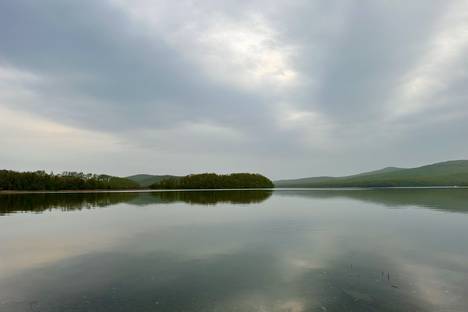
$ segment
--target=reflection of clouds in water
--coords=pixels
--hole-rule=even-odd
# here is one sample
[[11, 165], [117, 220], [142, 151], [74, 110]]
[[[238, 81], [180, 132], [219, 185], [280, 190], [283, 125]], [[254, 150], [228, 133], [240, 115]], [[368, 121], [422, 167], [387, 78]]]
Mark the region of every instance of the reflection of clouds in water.
[[[188, 205], [180, 202], [173, 205], [146, 205], [140, 196], [138, 206], [120, 205], [105, 209], [66, 213], [56, 211], [41, 215], [15, 215], [4, 217], [5, 223], [30, 218], [30, 226], [43, 220], [42, 228], [32, 228], [31, 235], [40, 232], [45, 236], [57, 233], [57, 225], [72, 231], [74, 236], [55, 237], [57, 242], [75, 242], [75, 247], [102, 232], [112, 238], [107, 242], [96, 240], [95, 248], [81, 249], [81, 255], [71, 253], [13, 274], [0, 280], [0, 302], [10, 301], [0, 306], [8, 311], [29, 309], [25, 304], [36, 300], [35, 312], [71, 309], [78, 311], [153, 311], [193, 310], [199, 311], [382, 311], [460, 309], [460, 304], [468, 304], [466, 297], [461, 295], [467, 285], [462, 243], [446, 244], [455, 233], [467, 233], [461, 231], [463, 222], [451, 222], [453, 218], [463, 221], [461, 214], [442, 214], [437, 211], [421, 209], [393, 210], [353, 201], [274, 196], [263, 205]], [[447, 235], [438, 232], [433, 226], [436, 221], [451, 227]], [[32, 253], [48, 252], [40, 245]]]
[[216, 256], [203, 260], [187, 260], [176, 255], [164, 254], [126, 254], [114, 253], [94, 254], [68, 259], [43, 268], [25, 272], [24, 278], [14, 279], [7, 291], [9, 297], [40, 301], [43, 311], [53, 308], [62, 309], [73, 307], [78, 310], [109, 311], [122, 310], [145, 311], [157, 303], [158, 308], [166, 311], [183, 310], [202, 310], [211, 309], [218, 304], [222, 306], [232, 297], [240, 297], [261, 291], [266, 285], [272, 285], [276, 282], [278, 269], [275, 257], [261, 251], [252, 251], [248, 250], [226, 256]]
[[[147, 230], [157, 224], [161, 225], [161, 220], [152, 220], [153, 215], [146, 220], [140, 220], [138, 212], [133, 212], [128, 216], [116, 211], [118, 204], [124, 203], [137, 206], [166, 205], [170, 203], [186, 203], [204, 205], [227, 204], [256, 204], [268, 199], [271, 195], [272, 191], [257, 190], [253, 191], [227, 191], [179, 192], [135, 193], [130, 192], [120, 193], [107, 193], [103, 192], [89, 193], [73, 193], [4, 194], [0, 194], [0, 217], [7, 214], [10, 219], [0, 219], [5, 222], [1, 227], [3, 235], [0, 239], [0, 251], [2, 262], [0, 269], [0, 276], [12, 274], [19, 270], [33, 266], [37, 266], [86, 253], [104, 249], [112, 249], [115, 244], [121, 244], [128, 239], [128, 233], [122, 230], [126, 228], [134, 233], [136, 227], [130, 225], [140, 223], [139, 230]], [[169, 215], [155, 212], [159, 219], [172, 220], [172, 225], [177, 222], [182, 224], [193, 223], [196, 219], [187, 219], [172, 211]], [[51, 214], [34, 216], [14, 214], [18, 212], [49, 213], [54, 213], [53, 220]], [[112, 206], [112, 210], [104, 211], [86, 211], [92, 209]], [[15, 221], [21, 223], [21, 231], [18, 231]], [[74, 215], [63, 214], [59, 212], [74, 212]], [[121, 226], [108, 226], [116, 223]], [[205, 218], [202, 222], [207, 222], [209, 218]]]
[[38, 269], [26, 271], [24, 278], [15, 278], [5, 295], [18, 301], [37, 301], [37, 310], [46, 311], [72, 309], [79, 311], [118, 311], [122, 310], [145, 311], [157, 305], [158, 311], [192, 310], [197, 311], [340, 311], [380, 311], [425, 310], [434, 306], [412, 291], [411, 276], [386, 279], [387, 275], [381, 275], [379, 269], [384, 267], [393, 272], [399, 270], [374, 255], [366, 255], [366, 264], [350, 266], [347, 257], [330, 262], [326, 267], [306, 270], [294, 279], [287, 279], [283, 273], [289, 269], [277, 254], [257, 249], [241, 250], [234, 254], [213, 256], [203, 260], [187, 260], [180, 256], [168, 254], [144, 254], [98, 253], [69, 259]]
[[[123, 310], [144, 311], [156, 304], [159, 311], [189, 310], [200, 311], [342, 311], [346, 309], [353, 311], [380, 311], [423, 310], [437, 306], [415, 286], [416, 281], [413, 272], [402, 270], [393, 259], [379, 255], [378, 250], [371, 253], [356, 253], [344, 248], [342, 252], [334, 252], [335, 258], [321, 259], [320, 250], [306, 239], [291, 246], [285, 244], [265, 245], [253, 240], [249, 247], [243, 248], [241, 243], [238, 249], [223, 253], [193, 256], [193, 249], [162, 251], [130, 251], [117, 245], [113, 252], [91, 254], [60, 260], [40, 268], [27, 270], [6, 282], [8, 286], [3, 294], [16, 300], [37, 301], [41, 312], [56, 309], [66, 309], [102, 311], [114, 311]], [[205, 233], [190, 232], [189, 242], [198, 242]], [[254, 229], [242, 228], [250, 235], [260, 234]], [[212, 234], [222, 242], [230, 235], [217, 237], [216, 230]], [[245, 237], [233, 236], [242, 240], [244, 246], [250, 245]], [[302, 233], [295, 233], [297, 241], [307, 236]], [[307, 254], [308, 258], [298, 260], [297, 254]], [[233, 228], [224, 230], [234, 233]], [[332, 244], [333, 248], [344, 247]], [[138, 237], [133, 244], [140, 243]], [[319, 251], [318, 259], [313, 257]], [[323, 243], [319, 248], [327, 248]]]
[[400, 276], [394, 272], [399, 272], [399, 268], [391, 262], [375, 253], [369, 254], [351, 254], [345, 253], [343, 257], [331, 260], [325, 268], [309, 270], [302, 275], [298, 281], [300, 293], [311, 293], [313, 307], [317, 310], [323, 307], [328, 311], [416, 311], [425, 310], [429, 306], [425, 299], [412, 292], [411, 285], [411, 276]]
[[459, 311], [463, 311], [468, 304], [467, 291], [468, 287], [467, 270], [463, 273], [459, 271], [453, 271], [447, 268], [436, 267], [417, 263], [411, 264], [402, 264], [402, 270], [412, 275], [413, 280], [413, 284], [418, 294], [426, 300], [433, 306], [444, 308], [459, 309]]

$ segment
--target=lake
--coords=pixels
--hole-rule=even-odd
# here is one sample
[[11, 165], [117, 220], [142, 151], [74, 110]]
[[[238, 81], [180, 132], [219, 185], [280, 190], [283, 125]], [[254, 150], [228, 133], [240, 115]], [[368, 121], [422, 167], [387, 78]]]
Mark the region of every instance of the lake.
[[468, 311], [468, 189], [382, 189], [376, 190], [179, 191], [136, 193], [0, 194], [0, 312], [97, 311], [358, 311]]

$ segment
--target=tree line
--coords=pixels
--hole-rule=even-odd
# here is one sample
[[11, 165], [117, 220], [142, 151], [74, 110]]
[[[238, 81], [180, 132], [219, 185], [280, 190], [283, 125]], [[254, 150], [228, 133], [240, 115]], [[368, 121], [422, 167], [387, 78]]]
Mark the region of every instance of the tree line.
[[44, 172], [46, 171], [23, 172], [19, 172], [8, 170], [0, 170], [0, 190], [34, 191], [39, 190], [55, 191], [62, 190], [80, 190], [131, 189], [135, 189], [140, 187], [137, 183], [128, 179], [106, 175], [87, 174], [80, 172], [65, 172], [58, 174]]
[[273, 188], [274, 186], [272, 181], [263, 175], [247, 173], [236, 173], [225, 175], [220, 175], [213, 173], [204, 173], [202, 174], [194, 174], [183, 177], [165, 179], [150, 186], [153, 189], [219, 189], [252, 188]]

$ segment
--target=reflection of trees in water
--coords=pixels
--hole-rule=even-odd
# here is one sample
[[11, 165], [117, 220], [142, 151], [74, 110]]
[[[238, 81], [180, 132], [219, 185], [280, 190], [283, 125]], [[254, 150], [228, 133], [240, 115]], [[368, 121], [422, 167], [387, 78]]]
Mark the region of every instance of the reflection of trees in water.
[[288, 190], [275, 192], [277, 194], [287, 196], [297, 196], [301, 197], [326, 199], [331, 198], [347, 198], [381, 204], [391, 207], [406, 206], [418, 206], [447, 211], [468, 213], [468, 189], [464, 188], [442, 189], [433, 188], [435, 189], [364, 189], [342, 190]]
[[0, 214], [5, 214], [19, 211], [40, 212], [50, 209], [58, 209], [65, 211], [88, 209], [99, 207], [103, 207], [129, 201], [138, 196], [138, 193], [106, 193], [96, 192], [94, 193], [46, 193], [24, 194], [4, 194], [0, 195]]
[[58, 209], [64, 211], [87, 209], [103, 207], [120, 203], [127, 203], [133, 205], [141, 205], [160, 204], [176, 202], [183, 202], [191, 204], [196, 204], [211, 205], [219, 203], [244, 204], [259, 203], [265, 200], [271, 196], [272, 192], [265, 190], [241, 190], [239, 191], [177, 191], [146, 193], [119, 192], [105, 193], [98, 192], [92, 193], [46, 193], [24, 194], [4, 194], [0, 195], [0, 214], [6, 214], [20, 211], [41, 212], [50, 209]]
[[272, 191], [266, 190], [231, 190], [227, 191], [223, 190], [221, 191], [186, 191], [160, 192], [152, 193], [152, 196], [162, 202], [170, 203], [173, 202], [183, 202], [191, 204], [198, 204], [211, 205], [219, 203], [244, 204], [259, 203], [264, 201], [272, 195]]

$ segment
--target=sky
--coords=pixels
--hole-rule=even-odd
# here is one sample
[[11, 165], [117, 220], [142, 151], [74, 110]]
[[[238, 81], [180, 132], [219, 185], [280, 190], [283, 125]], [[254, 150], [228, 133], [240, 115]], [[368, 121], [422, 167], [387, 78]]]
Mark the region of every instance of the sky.
[[390, 166], [411, 167], [447, 160], [468, 159], [468, 0], [362, 1], [340, 0], [251, 0], [247, 1], [221, 0], [101, 0], [64, 1], [60, 0], [2, 0], [0, 4], [0, 168], [16, 170], [77, 171], [112, 174], [123, 176], [140, 173], [180, 175], [203, 172], [258, 172], [275, 179], [325, 175], [343, 175]]

